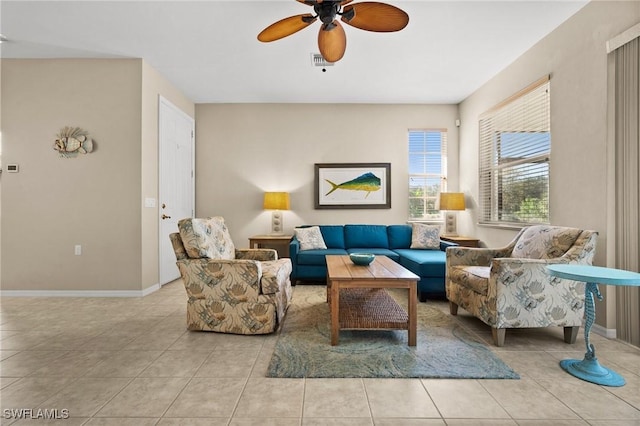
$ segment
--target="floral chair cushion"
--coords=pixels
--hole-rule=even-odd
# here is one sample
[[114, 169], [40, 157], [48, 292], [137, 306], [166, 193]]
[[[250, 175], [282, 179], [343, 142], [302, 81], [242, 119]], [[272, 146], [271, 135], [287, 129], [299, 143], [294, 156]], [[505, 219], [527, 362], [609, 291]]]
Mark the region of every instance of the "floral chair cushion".
[[580, 229], [552, 226], [537, 225], [525, 229], [516, 244], [511, 254], [512, 258], [547, 259], [551, 259], [561, 257], [571, 248], [582, 231]]
[[203, 219], [197, 218], [191, 218], [183, 219], [178, 222], [178, 226], [180, 234], [185, 250], [190, 258], [205, 258], [214, 259], [231, 260], [235, 258], [235, 247], [223, 218], [221, 217], [212, 217]]

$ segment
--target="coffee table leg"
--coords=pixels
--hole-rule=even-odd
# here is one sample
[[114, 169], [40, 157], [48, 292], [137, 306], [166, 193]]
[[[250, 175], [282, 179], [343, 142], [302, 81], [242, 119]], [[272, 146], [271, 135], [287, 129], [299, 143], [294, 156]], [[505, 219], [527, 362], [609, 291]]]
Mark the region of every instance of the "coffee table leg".
[[331, 296], [330, 299], [331, 323], [331, 345], [334, 346], [338, 344], [339, 334], [339, 289], [340, 285], [332, 281], [330, 291]]
[[326, 283], [326, 299], [327, 303], [330, 303], [330, 299], [331, 295], [330, 296], [331, 286], [331, 281], [329, 277], [330, 276], [327, 276]]
[[416, 346], [417, 344], [417, 290], [415, 286], [409, 286], [408, 291], [409, 291], [408, 300], [408, 319], [409, 323], [408, 328], [408, 346]]

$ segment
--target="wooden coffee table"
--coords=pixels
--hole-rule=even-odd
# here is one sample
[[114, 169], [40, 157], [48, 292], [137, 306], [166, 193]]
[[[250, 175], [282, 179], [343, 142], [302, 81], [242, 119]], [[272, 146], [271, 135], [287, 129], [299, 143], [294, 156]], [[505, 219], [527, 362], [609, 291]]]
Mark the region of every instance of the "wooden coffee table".
[[[330, 304], [331, 318], [331, 345], [338, 345], [340, 329], [402, 329], [408, 331], [408, 346], [416, 346], [417, 324], [417, 282], [420, 278], [386, 256], [377, 256], [369, 266], [354, 265], [349, 256], [333, 255], [326, 255], [327, 271], [327, 299]], [[384, 289], [405, 288], [408, 292], [408, 304], [406, 312]], [[341, 294], [340, 289], [351, 289]]]

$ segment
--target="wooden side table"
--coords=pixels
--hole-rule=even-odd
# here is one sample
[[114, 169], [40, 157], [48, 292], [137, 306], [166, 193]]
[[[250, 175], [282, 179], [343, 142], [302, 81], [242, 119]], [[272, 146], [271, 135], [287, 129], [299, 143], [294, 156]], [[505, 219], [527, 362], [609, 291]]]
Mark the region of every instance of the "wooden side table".
[[293, 236], [286, 234], [280, 235], [256, 235], [249, 238], [249, 248], [266, 248], [275, 249], [278, 253], [278, 258], [289, 257], [289, 244]]
[[471, 237], [461, 236], [451, 236], [441, 235], [440, 238], [442, 240], [459, 244], [460, 246], [476, 248], [479, 247], [479, 240]]

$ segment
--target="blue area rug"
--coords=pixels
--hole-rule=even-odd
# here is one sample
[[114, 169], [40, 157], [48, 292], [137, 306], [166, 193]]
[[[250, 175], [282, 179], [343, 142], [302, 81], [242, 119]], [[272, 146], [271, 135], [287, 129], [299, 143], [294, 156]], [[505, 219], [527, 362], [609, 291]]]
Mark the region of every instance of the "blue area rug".
[[[407, 332], [403, 330], [340, 330], [339, 346], [330, 346], [330, 317], [324, 286], [299, 285], [295, 287], [293, 301], [285, 317], [267, 372], [267, 377], [292, 378], [439, 378], [519, 379], [519, 375], [503, 362], [479, 339], [460, 326], [453, 317], [426, 303], [418, 303], [417, 347], [407, 347]], [[402, 306], [406, 306], [406, 291], [390, 291]]]

